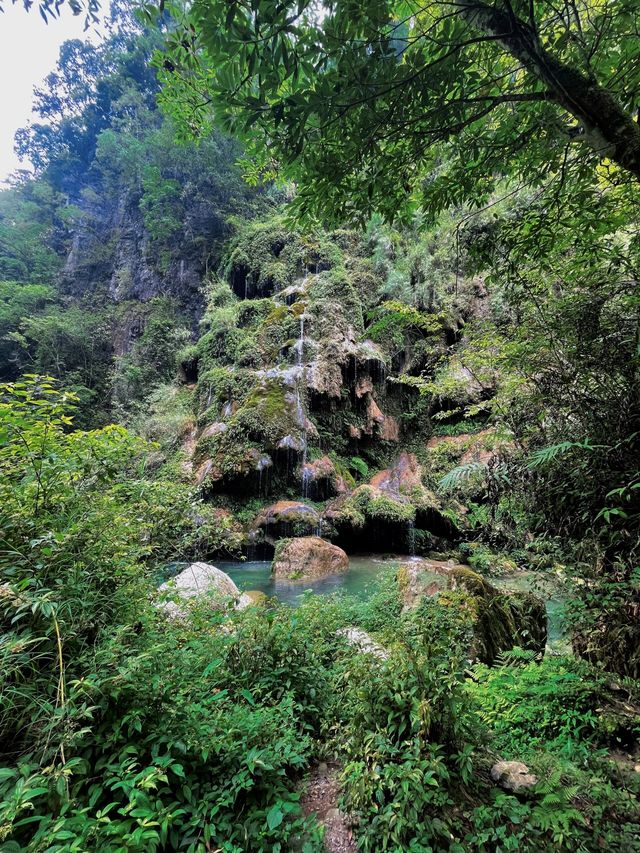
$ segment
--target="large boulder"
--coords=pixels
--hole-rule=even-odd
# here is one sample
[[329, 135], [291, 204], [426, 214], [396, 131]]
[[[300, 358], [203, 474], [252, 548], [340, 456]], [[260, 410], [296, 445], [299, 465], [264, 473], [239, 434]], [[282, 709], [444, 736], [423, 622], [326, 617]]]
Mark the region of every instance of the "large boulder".
[[230, 577], [224, 572], [212, 565], [202, 562], [196, 562], [189, 566], [173, 578], [160, 586], [159, 591], [168, 595], [175, 594], [179, 601], [165, 600], [161, 606], [170, 618], [182, 618], [187, 616], [189, 611], [189, 602], [198, 598], [205, 597], [209, 599], [213, 608], [223, 610], [229, 608], [236, 608], [241, 609], [250, 603], [249, 599], [243, 595]]
[[471, 657], [489, 665], [493, 664], [500, 655], [516, 646], [542, 654], [545, 650], [547, 639], [547, 617], [544, 602], [532, 593], [522, 592], [501, 592], [484, 578], [469, 568], [462, 566], [452, 568], [449, 577], [449, 592], [441, 593], [438, 600], [444, 604], [454, 604], [461, 608], [472, 624], [473, 634]]
[[301, 580], [319, 578], [345, 572], [349, 569], [349, 560], [347, 554], [340, 548], [316, 536], [310, 536], [287, 540], [282, 540], [277, 544], [271, 573], [278, 579]]
[[547, 616], [544, 602], [535, 595], [525, 592], [508, 592], [499, 590], [468, 566], [451, 560], [443, 561], [426, 559], [401, 565], [397, 573], [398, 584], [405, 608], [417, 607], [424, 597], [437, 596], [438, 603], [455, 611], [470, 626], [472, 638], [469, 653], [471, 658], [490, 665], [503, 653], [517, 646], [538, 653], [544, 653], [547, 639]]
[[463, 566], [452, 559], [446, 561], [423, 558], [425, 559], [413, 559], [409, 562], [402, 563], [398, 569], [396, 576], [399, 590], [406, 610], [417, 606], [424, 597], [430, 597], [446, 589], [449, 584], [449, 577], [453, 569]]

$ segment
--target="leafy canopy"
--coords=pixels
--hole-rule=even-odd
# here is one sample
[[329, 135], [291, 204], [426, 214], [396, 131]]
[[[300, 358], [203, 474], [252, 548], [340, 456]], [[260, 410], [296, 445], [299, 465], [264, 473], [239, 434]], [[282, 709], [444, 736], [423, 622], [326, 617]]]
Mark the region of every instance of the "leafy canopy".
[[294, 206], [300, 216], [364, 220], [376, 209], [391, 218], [399, 211], [423, 206], [434, 211], [464, 201], [479, 203], [489, 197], [498, 176], [513, 173], [526, 185], [539, 185], [550, 172], [573, 166], [581, 171], [604, 161], [612, 177], [629, 180], [640, 176], [640, 129], [631, 114], [640, 82], [637, 4], [630, 0], [566, 3], [455, 0], [451, 2], [399, 2], [395, 0], [334, 0], [321, 4], [312, 0], [196, 0], [187, 11], [173, 10], [179, 23], [168, 39], [168, 52], [161, 65], [165, 102], [187, 132], [202, 130], [213, 119], [246, 140], [251, 157], [247, 165], [255, 180], [278, 172], [301, 182]]

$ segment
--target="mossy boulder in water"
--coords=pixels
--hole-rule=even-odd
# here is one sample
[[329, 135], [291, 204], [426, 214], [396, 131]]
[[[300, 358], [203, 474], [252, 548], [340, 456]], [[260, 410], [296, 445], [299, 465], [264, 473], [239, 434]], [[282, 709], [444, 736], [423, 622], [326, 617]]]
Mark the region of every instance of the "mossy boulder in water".
[[340, 548], [316, 536], [308, 536], [295, 539], [281, 540], [276, 546], [272, 572], [276, 579], [303, 580], [323, 577], [346, 572], [349, 567], [349, 560], [347, 554]]
[[543, 654], [547, 639], [547, 620], [544, 602], [533, 594], [524, 592], [505, 593], [500, 591], [475, 572], [463, 566], [456, 566], [449, 574], [449, 589], [438, 596], [439, 604], [460, 608], [472, 624], [473, 638], [471, 648], [471, 657], [489, 665], [493, 664], [500, 654], [517, 646]]

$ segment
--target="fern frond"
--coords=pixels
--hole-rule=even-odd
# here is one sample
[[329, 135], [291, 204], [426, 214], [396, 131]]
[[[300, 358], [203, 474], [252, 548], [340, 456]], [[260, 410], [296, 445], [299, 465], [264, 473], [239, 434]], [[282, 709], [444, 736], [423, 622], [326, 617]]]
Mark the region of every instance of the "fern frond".
[[539, 653], [532, 650], [523, 649], [518, 646], [513, 648], [499, 653], [496, 659], [496, 664], [499, 666], [525, 665], [541, 658]]
[[557, 457], [564, 454], [573, 449], [593, 450], [588, 438], [581, 442], [564, 441], [535, 451], [531, 454], [527, 463], [528, 468], [533, 469], [548, 463]]
[[480, 474], [484, 474], [486, 470], [486, 465], [478, 462], [472, 462], [457, 467], [453, 469], [441, 478], [438, 484], [439, 488], [444, 491], [452, 490], [466, 482], [474, 476]]

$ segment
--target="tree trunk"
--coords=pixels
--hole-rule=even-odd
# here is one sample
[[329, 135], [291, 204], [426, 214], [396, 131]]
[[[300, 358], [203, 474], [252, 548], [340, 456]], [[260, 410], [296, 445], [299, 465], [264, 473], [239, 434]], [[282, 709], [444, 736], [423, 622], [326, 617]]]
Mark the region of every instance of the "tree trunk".
[[601, 157], [607, 157], [640, 179], [640, 127], [620, 105], [609, 91], [579, 71], [564, 64], [543, 48], [533, 28], [512, 14], [487, 4], [470, 0], [459, 0], [463, 15], [470, 25], [486, 34], [496, 37], [506, 51], [519, 61], [534, 75], [547, 86], [552, 94], [551, 98], [579, 121], [584, 131], [584, 138]]

